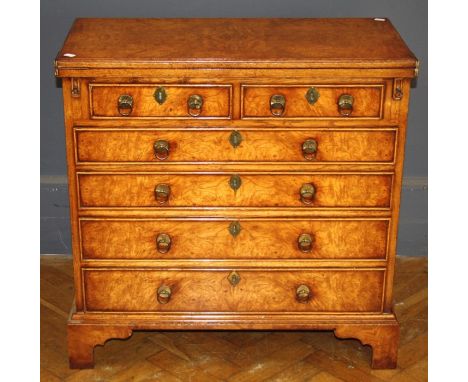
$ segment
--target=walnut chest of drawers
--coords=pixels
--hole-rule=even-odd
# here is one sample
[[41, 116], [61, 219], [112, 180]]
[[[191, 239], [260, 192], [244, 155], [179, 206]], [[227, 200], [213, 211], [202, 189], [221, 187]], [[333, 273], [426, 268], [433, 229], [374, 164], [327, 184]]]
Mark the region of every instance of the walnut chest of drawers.
[[64, 102], [75, 285], [75, 300], [68, 323], [70, 367], [93, 367], [93, 347], [111, 338], [128, 338], [134, 330], [333, 330], [339, 338], [356, 338], [373, 348], [372, 365], [377, 368], [391, 368], [396, 366], [399, 327], [392, 309], [392, 291], [410, 82], [417, 73], [418, 62], [387, 19], [77, 19], [56, 59], [56, 75], [62, 78]]

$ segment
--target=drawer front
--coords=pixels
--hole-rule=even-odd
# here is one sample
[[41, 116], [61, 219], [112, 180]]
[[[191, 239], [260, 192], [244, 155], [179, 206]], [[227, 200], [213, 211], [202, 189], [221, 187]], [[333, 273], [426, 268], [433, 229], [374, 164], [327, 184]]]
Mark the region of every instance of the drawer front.
[[165, 96], [164, 102], [158, 102], [156, 93], [160, 86], [144, 84], [139, 85], [135, 84], [130, 85], [110, 84], [90, 84], [91, 104], [91, 113], [94, 118], [200, 118], [222, 118], [226, 119], [231, 117], [231, 85], [170, 85], [164, 86]]
[[82, 258], [87, 259], [245, 259], [384, 259], [386, 254], [389, 219], [364, 220], [336, 220], [332, 219], [302, 220], [242, 220], [238, 221], [156, 220], [112, 220], [84, 219], [79, 222], [82, 242]]
[[[383, 113], [384, 85], [329, 85], [295, 86], [246, 85], [242, 86], [242, 118], [293, 118], [316, 119], [324, 118], [339, 119], [349, 118], [360, 119], [382, 119]], [[309, 93], [311, 88], [315, 89], [315, 96]], [[312, 96], [312, 102], [309, 101]]]
[[194, 131], [168, 131], [128, 129], [111, 130], [75, 129], [77, 153], [77, 162], [165, 162], [244, 161], [258, 161], [271, 162], [286, 161], [311, 162], [394, 162], [396, 130], [372, 131], [326, 131], [320, 130], [298, 131]]
[[[236, 272], [239, 278], [237, 285], [233, 286], [229, 280], [230, 271], [224, 270], [201, 271], [127, 270], [112, 270], [84, 269], [84, 276], [86, 311], [143, 312], [165, 311], [172, 312], [283, 312], [287, 311], [320, 312], [381, 312], [384, 277], [385, 272], [381, 270], [335, 269], [303, 271], [272, 270], [264, 271], [240, 270]], [[308, 286], [309, 294], [302, 288], [302, 302], [298, 302], [297, 289], [302, 285]]]
[[303, 207], [307, 208], [320, 207], [373, 207], [386, 208], [390, 207], [392, 174], [324, 174], [320, 173], [308, 174], [267, 175], [235, 174], [161, 174], [147, 173], [143, 174], [87, 173], [80, 173], [78, 177], [79, 187], [80, 207], [243, 207]]

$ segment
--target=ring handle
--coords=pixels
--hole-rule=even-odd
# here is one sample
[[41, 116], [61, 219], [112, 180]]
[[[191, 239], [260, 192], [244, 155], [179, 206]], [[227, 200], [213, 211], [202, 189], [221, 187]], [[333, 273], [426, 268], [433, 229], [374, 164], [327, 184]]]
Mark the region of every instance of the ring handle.
[[286, 101], [285, 96], [280, 94], [275, 94], [277, 95], [272, 95], [270, 99], [270, 109], [271, 113], [275, 116], [282, 116], [285, 110]]
[[310, 288], [306, 285], [302, 284], [303, 285], [299, 285], [296, 290], [296, 298], [298, 302], [302, 303], [306, 303], [310, 300], [311, 296]]
[[353, 111], [353, 109], [354, 99], [352, 95], [347, 94], [343, 94], [339, 97], [338, 102], [338, 107], [339, 113], [343, 116], [347, 117], [350, 116]]
[[172, 241], [169, 235], [164, 233], [162, 233], [157, 236], [156, 241], [157, 251], [163, 254], [168, 253], [171, 248]]
[[307, 160], [312, 160], [316, 159], [316, 157], [318, 146], [317, 141], [314, 139], [308, 139], [303, 142], [302, 147], [302, 151], [303, 157]]
[[164, 286], [160, 286], [157, 291], [157, 299], [160, 304], [167, 304], [170, 300], [172, 293], [171, 288], [168, 286], [162, 285]]
[[125, 95], [127, 94], [119, 96], [117, 104], [117, 107], [120, 115], [124, 116], [128, 116], [132, 113], [133, 107], [133, 97], [130, 95]]
[[160, 204], [164, 204], [168, 202], [171, 190], [169, 185], [167, 184], [158, 184], [155, 188], [154, 192], [156, 201]]
[[315, 196], [316, 192], [315, 186], [311, 183], [306, 183], [301, 186], [300, 191], [300, 199], [303, 204], [307, 204], [308, 205], [312, 204]]
[[311, 252], [313, 245], [313, 243], [314, 239], [312, 235], [305, 233], [304, 233], [299, 236], [297, 241], [299, 250], [304, 253]]
[[201, 95], [195, 94], [194, 95], [190, 95], [187, 102], [189, 115], [196, 117], [200, 115], [202, 111], [203, 102], [203, 98]]
[[170, 146], [168, 141], [164, 140], [159, 140], [154, 143], [153, 147], [154, 149], [154, 153], [155, 157], [159, 160], [164, 160], [168, 158], [169, 154]]

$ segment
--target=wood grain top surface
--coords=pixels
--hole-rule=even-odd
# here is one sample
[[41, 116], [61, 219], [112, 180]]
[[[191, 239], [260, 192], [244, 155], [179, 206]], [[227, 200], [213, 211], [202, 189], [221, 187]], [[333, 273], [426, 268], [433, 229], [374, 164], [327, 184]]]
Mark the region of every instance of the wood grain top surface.
[[209, 67], [306, 68], [414, 68], [417, 60], [388, 19], [199, 19], [101, 19], [82, 18], [76, 19], [63, 46], [57, 57], [56, 68], [164, 68]]

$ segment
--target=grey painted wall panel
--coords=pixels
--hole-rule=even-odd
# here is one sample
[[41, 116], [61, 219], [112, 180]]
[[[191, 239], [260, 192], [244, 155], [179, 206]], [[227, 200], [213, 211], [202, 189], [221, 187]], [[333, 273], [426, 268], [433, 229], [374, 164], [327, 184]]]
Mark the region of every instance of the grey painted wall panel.
[[428, 252], [428, 223], [427, 214], [428, 197], [427, 178], [418, 179], [410, 178], [403, 187], [402, 193], [398, 239], [397, 254], [404, 256], [427, 256]]
[[[415, 178], [427, 178], [427, 0], [318, 0], [314, 1], [304, 0], [228, 0], [171, 0], [136, 0], [125, 2], [113, 0], [85, 0], [77, 1], [41, 0], [41, 175], [41, 253], [65, 253], [70, 246], [66, 186], [61, 181], [54, 185], [50, 181], [50, 176], [65, 177], [66, 165], [61, 89], [56, 82], [53, 72], [53, 61], [75, 17], [388, 17], [396, 27], [410, 48], [420, 60], [421, 64], [417, 88], [412, 89], [406, 152], [405, 177], [411, 185]], [[427, 250], [427, 188], [405, 189], [403, 193], [400, 231], [399, 254], [425, 254]]]

